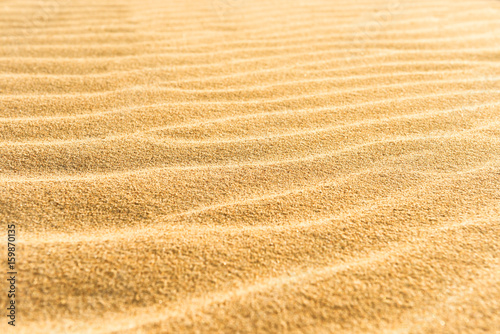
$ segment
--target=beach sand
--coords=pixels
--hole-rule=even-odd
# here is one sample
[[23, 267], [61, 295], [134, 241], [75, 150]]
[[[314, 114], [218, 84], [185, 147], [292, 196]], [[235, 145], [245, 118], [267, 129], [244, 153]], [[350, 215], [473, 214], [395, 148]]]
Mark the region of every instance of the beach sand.
[[3, 310], [1, 333], [500, 333], [500, 4], [497, 0], [252, 1], [246, 0], [159, 1], [5, 0], [0, 2], [0, 204], [2, 272], [7, 272], [7, 224], [16, 224], [17, 315], [15, 328], [7, 324], [8, 285], [5, 279], [0, 297]]

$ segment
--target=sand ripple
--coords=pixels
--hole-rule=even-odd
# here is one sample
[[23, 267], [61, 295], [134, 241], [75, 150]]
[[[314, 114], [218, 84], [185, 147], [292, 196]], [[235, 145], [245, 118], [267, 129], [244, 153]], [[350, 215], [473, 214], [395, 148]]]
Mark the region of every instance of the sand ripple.
[[[500, 55], [500, 2], [493, 0], [388, 1], [294, 1], [195, 0], [183, 1], [24, 1], [6, 0], [0, 7], [0, 221], [19, 224], [19, 324], [15, 331], [2, 320], [0, 330], [24, 333], [464, 333], [500, 331]], [[0, 294], [4, 306], [7, 294]]]

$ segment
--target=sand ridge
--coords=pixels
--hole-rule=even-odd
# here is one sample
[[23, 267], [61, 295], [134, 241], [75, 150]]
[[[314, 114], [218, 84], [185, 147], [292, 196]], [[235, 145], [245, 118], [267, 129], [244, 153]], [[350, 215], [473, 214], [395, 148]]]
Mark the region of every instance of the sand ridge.
[[[15, 222], [18, 229], [19, 313], [15, 330], [2, 319], [0, 331], [12, 333], [500, 333], [500, 83], [500, 5], [499, 1], [321, 0], [264, 1], [228, 0], [25, 1], [5, 0], [0, 5], [0, 220], [3, 226]], [[8, 303], [7, 294], [1, 293], [1, 305]]]

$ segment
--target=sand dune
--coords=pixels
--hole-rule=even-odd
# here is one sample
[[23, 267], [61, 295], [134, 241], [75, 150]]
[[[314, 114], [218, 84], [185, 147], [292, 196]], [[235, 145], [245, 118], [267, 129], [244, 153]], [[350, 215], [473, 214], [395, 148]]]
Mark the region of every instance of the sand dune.
[[[358, 0], [268, 1], [223, 0], [31, 1], [4, 0], [0, 6], [0, 221], [17, 226], [18, 310], [15, 329], [4, 318], [0, 324], [1, 333], [500, 333], [500, 2], [495, 0], [465, 1]], [[1, 294], [2, 306], [10, 302], [5, 292]], [[1, 243], [2, 254], [7, 254], [6, 241]]]

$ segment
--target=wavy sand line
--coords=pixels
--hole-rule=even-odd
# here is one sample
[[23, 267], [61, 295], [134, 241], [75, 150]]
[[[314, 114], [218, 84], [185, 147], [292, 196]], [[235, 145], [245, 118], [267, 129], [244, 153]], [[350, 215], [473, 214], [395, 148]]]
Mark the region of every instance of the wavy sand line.
[[[437, 116], [456, 112], [460, 112], [462, 117], [464, 111], [468, 112], [485, 107], [492, 107], [500, 105], [500, 102], [492, 102], [494, 103], [477, 104], [471, 107], [464, 107], [426, 112], [422, 113], [406, 114], [389, 117], [376, 118], [334, 126], [310, 129], [310, 130], [271, 134], [264, 136], [251, 136], [234, 139], [202, 140], [180, 140], [169, 138], [164, 139], [147, 137], [140, 136], [143, 134], [166, 130], [156, 128], [110, 136], [103, 138], [92, 138], [64, 140], [53, 140], [25, 141], [16, 142], [0, 141], [0, 150], [2, 146], [52, 146], [69, 145], [85, 143], [100, 143], [106, 141], [114, 141], [122, 139], [135, 139], [139, 141], [148, 141], [172, 145], [217, 145], [226, 143], [247, 143], [253, 141], [261, 141], [279, 139], [330, 132], [338, 130], [343, 130], [354, 127], [359, 127], [375, 125], [398, 121], [405, 121], [413, 119], [425, 119]], [[332, 111], [331, 107], [322, 109], [316, 109], [312, 112]], [[193, 128], [193, 124], [189, 124], [189, 128]], [[280, 113], [284, 115], [289, 113]], [[275, 114], [269, 116], [277, 115]]]
[[[113, 321], [107, 321], [106, 326], [101, 323], [93, 324], [80, 324], [80, 328], [88, 328], [85, 330], [74, 331], [85, 333], [92, 327], [92, 332], [105, 333], [128, 330], [141, 326], [158, 322], [168, 321], [172, 321], [176, 318], [182, 318], [190, 313], [203, 312], [205, 308], [212, 306], [223, 305], [230, 301], [237, 299], [244, 298], [250, 295], [269, 291], [286, 287], [291, 284], [302, 284], [310, 280], [321, 280], [321, 276], [326, 276], [345, 271], [351, 271], [359, 268], [363, 268], [376, 263], [380, 263], [398, 257], [404, 256], [418, 249], [424, 248], [427, 244], [421, 242], [427, 240], [428, 236], [413, 241], [410, 243], [391, 244], [391, 250], [385, 250], [378, 252], [374, 252], [363, 258], [355, 258], [348, 262], [322, 268], [307, 269], [300, 273], [279, 277], [273, 277], [261, 282], [230, 291], [220, 292], [200, 298], [197, 298], [181, 303], [179, 308], [165, 309], [157, 311], [153, 315], [150, 311], [146, 320], [142, 315], [132, 317], [120, 318]], [[439, 235], [453, 229], [458, 229], [469, 226], [484, 223], [485, 218], [474, 218], [458, 222], [452, 222], [445, 224], [438, 228], [434, 227], [422, 231], [430, 236]], [[493, 224], [494, 220], [488, 223]]]
[[[499, 127], [500, 121], [496, 122], [489, 122], [485, 125], [481, 125], [457, 132], [449, 132], [445, 134], [424, 136], [397, 136], [393, 138], [368, 142], [361, 144], [348, 146], [347, 148], [342, 149], [331, 152], [310, 155], [303, 157], [287, 159], [229, 164], [208, 164], [189, 166], [167, 166], [109, 172], [96, 174], [82, 175], [62, 175], [47, 177], [32, 177], [6, 176], [0, 177], [0, 183], [39, 182], [72, 182], [97, 179], [102, 178], [113, 178], [156, 171], [168, 171], [172, 172], [181, 171], [191, 171], [213, 169], [229, 169], [247, 167], [281, 165], [291, 164], [300, 162], [320, 160], [345, 153], [361, 150], [368, 147], [393, 143], [402, 143], [420, 141], [433, 141], [441, 139], [446, 139], [467, 138], [467, 134], [473, 134], [474, 132]], [[473, 138], [478, 141], [483, 140], [489, 142], [496, 142], [498, 138], [482, 137], [477, 135]]]

